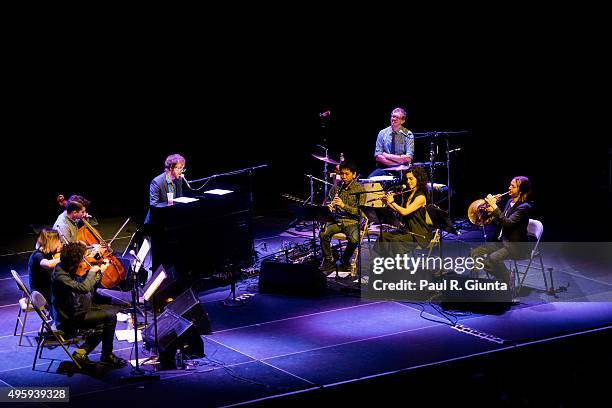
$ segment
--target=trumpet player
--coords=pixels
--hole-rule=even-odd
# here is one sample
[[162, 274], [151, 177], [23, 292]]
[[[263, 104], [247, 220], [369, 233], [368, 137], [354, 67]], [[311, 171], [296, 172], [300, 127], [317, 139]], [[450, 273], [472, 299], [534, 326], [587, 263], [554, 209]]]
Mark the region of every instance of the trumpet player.
[[359, 215], [358, 217], [359, 206], [364, 204], [365, 194], [355, 194], [363, 191], [362, 186], [358, 183], [356, 179], [358, 171], [355, 163], [346, 159], [339, 165], [340, 175], [342, 182], [341, 186], [334, 186], [331, 190], [329, 196], [333, 198], [328, 205], [329, 209], [336, 215], [336, 222], [326, 224], [325, 228], [319, 234], [324, 260], [321, 266], [322, 270], [328, 272], [335, 270], [335, 262], [333, 258], [331, 247], [331, 240], [334, 234], [342, 232], [346, 235], [348, 243], [346, 248], [342, 255], [340, 271], [351, 271], [350, 260], [357, 246]]
[[496, 235], [496, 242], [487, 243], [472, 250], [472, 257], [486, 257], [484, 263], [484, 270], [501, 281], [510, 284], [511, 280], [510, 274], [504, 263], [505, 259], [521, 259], [526, 257], [525, 247], [515, 243], [527, 241], [527, 228], [532, 207], [528, 201], [531, 193], [531, 184], [528, 178], [523, 176], [516, 176], [511, 181], [508, 187], [508, 193], [510, 197], [502, 211], [497, 204], [499, 197], [489, 194], [485, 199], [488, 206], [485, 210], [497, 225]]

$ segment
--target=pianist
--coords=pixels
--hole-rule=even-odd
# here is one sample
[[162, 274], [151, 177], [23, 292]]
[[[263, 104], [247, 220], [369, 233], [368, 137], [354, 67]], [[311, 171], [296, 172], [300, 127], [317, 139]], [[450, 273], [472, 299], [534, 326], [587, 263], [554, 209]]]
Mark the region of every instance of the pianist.
[[168, 203], [168, 194], [172, 193], [174, 198], [182, 197], [182, 187], [183, 181], [182, 176], [186, 162], [184, 157], [179, 154], [172, 154], [165, 159], [165, 171], [153, 179], [150, 184], [150, 206], [157, 206]]

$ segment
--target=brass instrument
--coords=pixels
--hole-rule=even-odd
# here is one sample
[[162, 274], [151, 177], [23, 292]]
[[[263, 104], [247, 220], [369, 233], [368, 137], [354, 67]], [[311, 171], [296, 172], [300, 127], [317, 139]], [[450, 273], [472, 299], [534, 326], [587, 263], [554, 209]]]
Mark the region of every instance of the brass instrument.
[[[487, 212], [486, 208], [490, 205], [483, 199], [478, 199], [471, 203], [468, 209], [468, 218], [473, 225], [482, 226], [490, 224], [493, 220], [492, 213]], [[496, 199], [498, 200], [509, 192], [504, 193], [496, 195]]]

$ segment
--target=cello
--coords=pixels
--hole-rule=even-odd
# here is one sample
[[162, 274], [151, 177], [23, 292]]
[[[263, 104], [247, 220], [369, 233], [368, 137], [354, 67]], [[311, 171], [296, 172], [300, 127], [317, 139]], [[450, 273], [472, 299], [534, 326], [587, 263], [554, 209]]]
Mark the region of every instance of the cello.
[[[112, 243], [119, 233], [129, 221], [129, 217], [125, 222], [113, 238], [110, 243], [106, 243], [98, 231], [84, 218], [82, 218], [83, 225], [79, 229], [77, 235], [77, 240], [83, 242], [89, 249], [97, 245], [101, 250], [85, 255], [82, 261], [77, 268], [76, 275], [81, 276], [85, 275], [92, 266], [101, 264], [108, 260], [109, 264], [102, 276], [100, 283], [103, 287], [109, 289], [116, 286], [127, 277], [125, 269], [113, 253], [111, 246]], [[67, 206], [68, 202], [63, 195], [58, 195], [57, 200], [58, 204], [63, 207]]]

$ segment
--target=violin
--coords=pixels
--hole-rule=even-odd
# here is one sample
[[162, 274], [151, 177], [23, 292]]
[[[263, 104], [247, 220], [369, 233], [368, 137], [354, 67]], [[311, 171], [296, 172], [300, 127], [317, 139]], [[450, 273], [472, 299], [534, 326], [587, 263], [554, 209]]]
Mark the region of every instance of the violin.
[[[83, 217], [81, 220], [83, 224], [79, 229], [77, 235], [77, 239], [85, 244], [90, 249], [95, 248], [100, 250], [88, 250], [84, 256], [76, 271], [76, 276], [84, 276], [94, 265], [100, 265], [108, 261], [109, 264], [102, 276], [100, 283], [103, 287], [109, 289], [116, 286], [127, 277], [125, 269], [113, 253], [110, 243], [106, 243], [98, 231]], [[57, 201], [60, 206], [66, 207], [68, 202], [63, 195], [58, 195]], [[129, 220], [128, 219], [113, 238], [113, 241]]]

